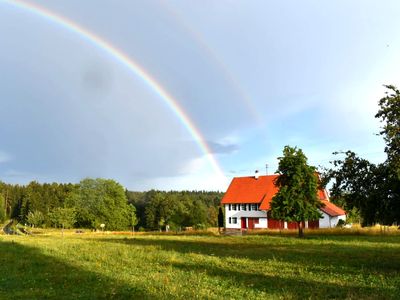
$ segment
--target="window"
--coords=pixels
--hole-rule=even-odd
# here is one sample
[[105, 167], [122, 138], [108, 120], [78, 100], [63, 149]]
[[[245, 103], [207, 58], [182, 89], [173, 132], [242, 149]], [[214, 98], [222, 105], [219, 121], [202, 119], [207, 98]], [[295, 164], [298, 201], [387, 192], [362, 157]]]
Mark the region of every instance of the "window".
[[237, 224], [237, 217], [232, 217], [232, 222], [233, 224]]
[[232, 210], [235, 211], [236, 211], [236, 204], [232, 204]]
[[228, 205], [228, 210], [231, 211], [231, 204]]
[[251, 210], [255, 211], [258, 210], [257, 206], [259, 205], [256, 204], [251, 204]]
[[232, 223], [231, 219], [233, 218], [229, 217], [229, 224], [233, 224]]
[[245, 211], [247, 210], [247, 205], [245, 204], [240, 205], [242, 206], [242, 210]]

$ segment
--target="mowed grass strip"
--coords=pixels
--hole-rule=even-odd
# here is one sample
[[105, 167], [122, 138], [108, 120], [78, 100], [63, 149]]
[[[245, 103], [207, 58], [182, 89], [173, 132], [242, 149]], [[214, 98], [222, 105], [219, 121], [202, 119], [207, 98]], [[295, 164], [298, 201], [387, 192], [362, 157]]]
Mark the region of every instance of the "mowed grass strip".
[[0, 236], [0, 299], [187, 299], [319, 299], [323, 298], [366, 299], [400, 299], [400, 236], [313, 236], [303, 239], [292, 237], [266, 236], [244, 236], [232, 237], [147, 235], [129, 236], [69, 235], [62, 238], [59, 234], [44, 236]]

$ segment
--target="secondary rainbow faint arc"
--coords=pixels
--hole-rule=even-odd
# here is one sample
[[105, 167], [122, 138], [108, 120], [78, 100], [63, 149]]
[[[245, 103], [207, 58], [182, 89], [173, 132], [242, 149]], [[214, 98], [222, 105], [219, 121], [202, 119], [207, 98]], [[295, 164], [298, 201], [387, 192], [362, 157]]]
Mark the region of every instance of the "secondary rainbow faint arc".
[[224, 178], [225, 178], [224, 174], [222, 170], [204, 139], [199, 131], [175, 99], [154, 79], [138, 64], [120, 50], [115, 47], [105, 40], [88, 30], [75, 23], [70, 20], [36, 4], [28, 3], [24, 1], [16, 0], [0, 0], [21, 9], [28, 11], [55, 23], [85, 38], [109, 54], [114, 58], [125, 66], [137, 76], [141, 78], [167, 105], [178, 118], [194, 139], [207, 158], [216, 174]]
[[226, 64], [220, 58], [215, 52], [204, 40], [199, 32], [194, 30], [191, 26], [189, 26], [186, 20], [178, 11], [173, 9], [168, 5], [166, 1], [160, 1], [160, 5], [162, 5], [163, 9], [173, 17], [174, 21], [178, 24], [180, 28], [187, 32], [188, 34], [207, 55], [208, 59], [212, 60], [213, 63], [218, 66], [219, 69], [223, 74], [225, 78], [229, 83], [230, 85], [240, 97], [244, 106], [248, 109], [252, 116], [258, 126], [263, 126], [264, 121], [259, 113], [248, 95], [244, 91], [241, 87], [237, 80], [232, 74], [229, 70]]

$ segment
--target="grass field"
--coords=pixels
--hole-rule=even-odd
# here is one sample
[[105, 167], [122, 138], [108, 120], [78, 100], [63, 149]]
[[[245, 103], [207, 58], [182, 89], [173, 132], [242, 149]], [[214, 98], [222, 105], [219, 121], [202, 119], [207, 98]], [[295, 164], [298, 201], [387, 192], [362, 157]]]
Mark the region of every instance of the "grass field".
[[400, 299], [400, 236], [373, 236], [331, 235], [309, 236], [303, 240], [290, 236], [251, 235], [230, 237], [206, 236], [140, 235], [135, 236], [87, 234], [68, 234], [62, 238], [59, 233], [48, 235], [22, 236], [0, 236], [0, 299], [185, 299], [205, 298], [210, 299], [306, 299], [336, 298], [365, 299]]

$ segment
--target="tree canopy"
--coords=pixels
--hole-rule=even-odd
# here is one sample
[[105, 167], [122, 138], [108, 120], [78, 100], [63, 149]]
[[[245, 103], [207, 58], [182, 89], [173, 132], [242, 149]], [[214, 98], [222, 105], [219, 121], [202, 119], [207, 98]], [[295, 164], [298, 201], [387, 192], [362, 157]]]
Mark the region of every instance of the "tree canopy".
[[385, 225], [389, 225], [400, 222], [400, 92], [395, 86], [387, 85], [387, 89], [386, 96], [379, 100], [379, 110], [375, 117], [381, 120], [383, 124], [380, 134], [384, 138], [386, 145], [385, 150], [387, 157], [385, 162], [378, 164], [374, 164], [365, 159], [360, 157], [352, 151], [338, 152], [333, 154], [345, 154], [345, 158], [337, 159], [332, 162], [333, 166], [326, 172], [325, 176], [329, 179], [334, 180], [331, 190], [332, 200], [335, 202], [340, 202], [348, 211], [356, 209], [360, 214], [362, 225], [372, 225], [378, 223]]
[[0, 194], [0, 223], [4, 222], [6, 217], [6, 212], [5, 201], [4, 196]]
[[79, 227], [99, 228], [100, 224], [106, 224], [106, 228], [110, 230], [121, 230], [129, 227], [131, 218], [130, 213], [131, 211], [129, 207], [124, 188], [118, 183], [113, 180], [97, 178], [97, 179], [86, 178], [79, 183], [79, 187], [72, 192], [67, 200], [67, 207], [78, 207], [76, 218], [77, 223]]
[[379, 100], [379, 110], [375, 117], [379, 119], [383, 122], [383, 126], [380, 135], [382, 135], [386, 143], [385, 151], [387, 155], [387, 163], [391, 169], [390, 171], [396, 175], [399, 180], [400, 178], [400, 91], [395, 86], [391, 85], [384, 86], [387, 88], [386, 96]]
[[76, 215], [75, 208], [66, 208], [58, 207], [53, 210], [49, 215], [50, 219], [52, 223], [55, 227], [68, 228], [72, 228], [74, 225], [76, 221]]
[[271, 204], [271, 216], [276, 219], [298, 223], [299, 233], [299, 237], [303, 236], [303, 231], [302, 222], [310, 220], [318, 220], [321, 216], [319, 209], [322, 205], [317, 196], [318, 186], [318, 180], [315, 167], [307, 165], [307, 159], [302, 150], [295, 147], [285, 146], [283, 153], [283, 157], [279, 158], [278, 176], [275, 183], [279, 190], [273, 198]]

